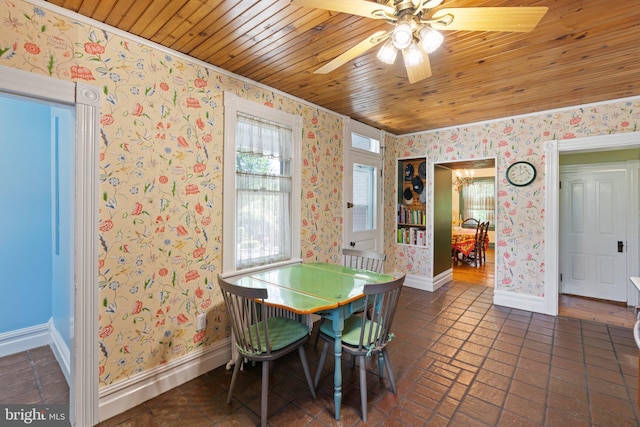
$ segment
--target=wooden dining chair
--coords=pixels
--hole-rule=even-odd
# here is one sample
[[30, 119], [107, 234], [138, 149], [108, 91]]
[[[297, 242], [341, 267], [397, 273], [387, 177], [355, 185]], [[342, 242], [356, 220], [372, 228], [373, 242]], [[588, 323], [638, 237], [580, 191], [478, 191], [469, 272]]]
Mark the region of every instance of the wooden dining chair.
[[467, 218], [461, 223], [461, 227], [463, 228], [467, 228], [476, 229], [479, 227], [480, 221], [474, 218]]
[[475, 237], [473, 250], [469, 256], [468, 260], [473, 262], [476, 267], [481, 266], [486, 260], [485, 242], [488, 231], [489, 223], [488, 221], [484, 222], [480, 222], [477, 227]]
[[[376, 284], [369, 284], [364, 286], [365, 306], [371, 307], [367, 314], [353, 314], [345, 320], [341, 338], [343, 351], [357, 358], [359, 366], [360, 390], [362, 417], [363, 421], [367, 422], [367, 406], [366, 357], [377, 355], [378, 376], [383, 379], [383, 368], [386, 368], [392, 392], [397, 394], [391, 363], [386, 347], [394, 336], [391, 329], [400, 294], [406, 275], [402, 275], [388, 282]], [[325, 341], [313, 385], [317, 388], [329, 349], [333, 347], [335, 337], [331, 322], [326, 322], [320, 326], [320, 337]]]
[[309, 330], [306, 324], [285, 316], [272, 316], [276, 312], [268, 309], [264, 302], [268, 295], [267, 289], [255, 288], [248, 288], [232, 284], [218, 276], [218, 282], [227, 308], [237, 354], [227, 398], [227, 405], [231, 402], [234, 389], [243, 359], [251, 361], [262, 362], [261, 415], [261, 426], [266, 426], [269, 388], [269, 368], [271, 362], [295, 350], [298, 351], [306, 379], [313, 397], [316, 398], [315, 388], [313, 384], [303, 345], [308, 340]]
[[481, 260], [481, 264], [486, 262], [486, 251], [488, 242], [487, 241], [488, 235], [488, 231], [490, 223], [489, 221], [485, 221], [484, 224], [482, 232], [482, 236], [480, 238]]
[[[475, 229], [474, 247], [474, 251], [468, 256], [462, 256], [462, 261], [472, 261], [476, 262], [475, 255], [476, 242], [478, 241], [478, 235], [480, 231], [480, 221], [474, 218], [468, 218], [463, 220], [461, 224], [461, 228], [471, 229]], [[452, 251], [452, 254], [454, 265], [457, 265], [460, 259], [459, 257], [460, 253], [459, 251]]]
[[383, 272], [384, 263], [386, 259], [386, 254], [378, 252], [366, 250], [346, 249], [346, 248], [342, 250], [343, 265], [355, 268], [362, 269], [379, 273]]
[[[360, 250], [343, 248], [342, 253], [342, 265], [354, 268], [372, 271], [378, 273], [382, 273], [385, 260], [386, 262], [386, 254], [374, 251], [366, 250]], [[317, 344], [319, 340], [319, 332], [316, 336], [314, 343], [314, 348], [317, 348]], [[322, 324], [326, 319], [321, 319]]]

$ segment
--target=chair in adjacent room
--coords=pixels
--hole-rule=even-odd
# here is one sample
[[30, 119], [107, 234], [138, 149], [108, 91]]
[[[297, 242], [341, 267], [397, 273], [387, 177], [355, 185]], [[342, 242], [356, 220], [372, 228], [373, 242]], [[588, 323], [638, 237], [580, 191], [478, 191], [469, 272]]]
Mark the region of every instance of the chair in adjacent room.
[[[477, 242], [478, 236], [479, 231], [480, 233], [480, 221], [474, 218], [467, 218], [461, 222], [460, 228], [465, 229], [471, 229], [475, 230], [475, 239]], [[462, 252], [453, 250], [452, 252], [453, 262], [454, 265], [457, 265], [460, 260], [460, 256], [462, 253], [462, 261], [469, 261], [473, 258], [465, 256]]]
[[477, 228], [473, 250], [469, 257], [469, 261], [473, 261], [476, 267], [482, 265], [486, 260], [486, 252], [485, 247], [487, 235], [488, 235], [489, 221], [479, 223]]
[[307, 325], [289, 317], [272, 315], [277, 311], [269, 310], [264, 301], [268, 295], [267, 289], [253, 288], [248, 288], [232, 284], [218, 276], [218, 281], [228, 312], [237, 354], [226, 404], [230, 403], [243, 359], [251, 361], [262, 362], [261, 417], [261, 425], [266, 427], [269, 386], [269, 369], [271, 362], [293, 351], [298, 350], [305, 376], [312, 396], [316, 397], [315, 391], [303, 346], [309, 336], [309, 330]]
[[488, 233], [490, 222], [486, 221], [483, 226], [482, 232], [482, 236], [480, 238], [480, 260], [481, 264], [486, 262], [486, 252], [488, 244]]
[[467, 218], [461, 223], [461, 227], [464, 228], [472, 229], [476, 229], [480, 226], [480, 221], [474, 218]]
[[[372, 308], [366, 314], [353, 314], [345, 320], [342, 335], [342, 350], [356, 358], [359, 366], [360, 390], [362, 417], [363, 421], [367, 422], [367, 407], [366, 358], [377, 354], [378, 376], [383, 379], [383, 367], [386, 369], [392, 391], [395, 395], [397, 392], [390, 359], [386, 347], [394, 336], [391, 330], [396, 309], [404, 281], [406, 276], [404, 274], [388, 282], [365, 285], [364, 290], [365, 297], [364, 306]], [[314, 382], [316, 388], [319, 382], [329, 349], [333, 348], [335, 336], [331, 323], [325, 322], [320, 326], [319, 335], [325, 341]]]
[[[385, 260], [386, 262], [386, 254], [374, 251], [364, 250], [348, 249], [344, 248], [342, 251], [342, 265], [354, 268], [366, 270], [378, 273], [382, 273]], [[319, 340], [319, 334], [317, 334], [314, 343], [314, 348], [316, 348]], [[321, 319], [321, 324], [325, 320]]]

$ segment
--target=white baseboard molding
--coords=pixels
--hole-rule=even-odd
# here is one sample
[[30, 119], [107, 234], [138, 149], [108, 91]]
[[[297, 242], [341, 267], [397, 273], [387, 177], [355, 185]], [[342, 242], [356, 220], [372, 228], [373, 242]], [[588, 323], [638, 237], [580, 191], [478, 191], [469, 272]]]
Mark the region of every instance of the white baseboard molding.
[[44, 323], [46, 324], [37, 325], [21, 329], [0, 334], [0, 357], [2, 357], [29, 350], [35, 348], [50, 345], [50, 336], [49, 323]]
[[71, 368], [70, 349], [56, 328], [54, 323], [50, 321], [49, 335], [50, 339], [50, 346], [59, 365], [65, 377], [67, 384], [72, 385], [71, 376]]
[[433, 287], [432, 291], [434, 291], [453, 280], [453, 268], [451, 268], [447, 270], [434, 277], [433, 282]]
[[544, 298], [540, 297], [499, 290], [494, 290], [494, 304], [511, 308], [546, 314], [547, 308], [546, 302]]
[[195, 351], [181, 358], [156, 367], [139, 375], [100, 389], [99, 394], [99, 421], [101, 422], [136, 406], [167, 391], [193, 379], [211, 370], [224, 365], [229, 361], [231, 356], [230, 345], [230, 339], [226, 339], [208, 346], [205, 350]]
[[452, 273], [451, 271], [448, 278], [446, 278], [446, 272], [438, 276], [433, 279], [423, 276], [407, 274], [405, 281], [404, 286], [427, 291], [432, 292], [436, 290], [443, 285], [452, 279]]

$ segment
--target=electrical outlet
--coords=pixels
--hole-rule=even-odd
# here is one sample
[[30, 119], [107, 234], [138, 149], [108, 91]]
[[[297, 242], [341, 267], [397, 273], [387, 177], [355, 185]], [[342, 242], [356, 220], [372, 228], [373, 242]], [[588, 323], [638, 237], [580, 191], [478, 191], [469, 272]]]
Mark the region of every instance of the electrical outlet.
[[197, 320], [196, 329], [198, 330], [202, 330], [206, 328], [207, 322], [206, 313], [202, 313], [197, 316]]

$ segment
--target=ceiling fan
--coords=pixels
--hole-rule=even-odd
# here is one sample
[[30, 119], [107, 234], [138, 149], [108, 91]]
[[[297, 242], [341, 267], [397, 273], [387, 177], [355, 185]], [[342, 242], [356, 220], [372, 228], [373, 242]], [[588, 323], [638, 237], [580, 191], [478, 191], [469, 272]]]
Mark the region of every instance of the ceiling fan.
[[326, 74], [332, 71], [377, 45], [384, 42], [376, 57], [387, 64], [394, 64], [398, 51], [402, 52], [404, 63], [410, 83], [414, 83], [432, 75], [428, 55], [440, 46], [444, 38], [438, 30], [492, 31], [519, 32], [528, 32], [533, 30], [548, 10], [548, 7], [489, 7], [443, 8], [431, 13], [432, 9], [440, 5], [444, 0], [385, 0], [382, 4], [364, 0], [292, 0], [292, 4], [345, 13], [376, 19], [385, 20], [394, 26], [391, 30], [377, 32], [340, 55], [315, 71], [316, 74]]

